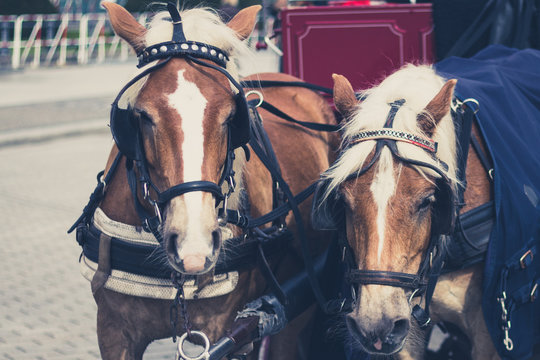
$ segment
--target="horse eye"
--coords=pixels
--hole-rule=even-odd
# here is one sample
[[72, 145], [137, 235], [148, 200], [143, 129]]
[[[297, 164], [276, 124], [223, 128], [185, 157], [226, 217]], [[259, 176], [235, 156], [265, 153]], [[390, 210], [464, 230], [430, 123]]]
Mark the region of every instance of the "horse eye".
[[223, 124], [224, 125], [230, 125], [233, 121], [235, 117], [235, 111], [231, 112], [233, 113], [230, 113]]
[[432, 203], [434, 203], [436, 199], [434, 194], [430, 194], [430, 195], [424, 198], [418, 206], [418, 211], [420, 211], [424, 210], [429, 207]]
[[135, 109], [134, 112], [136, 115], [136, 116], [140, 118], [144, 123], [152, 125], [154, 124], [154, 122], [151, 117], [146, 111], [139, 109]]

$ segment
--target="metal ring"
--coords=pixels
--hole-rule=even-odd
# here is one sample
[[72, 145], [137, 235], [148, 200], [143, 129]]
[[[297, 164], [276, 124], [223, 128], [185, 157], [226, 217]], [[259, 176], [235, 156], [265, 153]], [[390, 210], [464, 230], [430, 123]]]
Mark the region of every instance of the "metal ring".
[[187, 338], [188, 334], [187, 332], [182, 335], [179, 339], [178, 346], [178, 351], [181, 359], [190, 360], [200, 360], [207, 359], [209, 356], [208, 352], [210, 348], [210, 343], [208, 338], [204, 332], [198, 331], [191, 331], [191, 336], [196, 335], [202, 338], [204, 342], [204, 349], [201, 354], [195, 357], [191, 357], [185, 354], [183, 350], [183, 346], [182, 346], [184, 342]]
[[474, 112], [475, 115], [479, 110], [479, 106], [480, 107], [479, 103], [476, 99], [472, 98], [468, 98], [464, 100], [463, 100], [462, 104], [467, 104], [468, 102], [476, 104], [476, 107], [473, 112]]
[[408, 303], [410, 304], [412, 300], [415, 295], [419, 290], [418, 288], [414, 290], [409, 298]]
[[258, 96], [259, 97], [259, 101], [257, 105], [254, 107], [258, 107], [261, 106], [264, 100], [263, 94], [259, 91], [255, 90], [249, 90], [245, 95], [246, 99], [250, 96], [248, 95], [254, 94]]

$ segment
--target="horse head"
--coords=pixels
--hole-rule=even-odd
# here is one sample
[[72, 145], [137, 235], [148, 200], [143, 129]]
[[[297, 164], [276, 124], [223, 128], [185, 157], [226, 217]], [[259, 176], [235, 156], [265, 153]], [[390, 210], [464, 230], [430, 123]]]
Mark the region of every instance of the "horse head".
[[347, 276], [356, 294], [352, 312], [346, 316], [347, 327], [353, 339], [367, 352], [383, 355], [395, 353], [403, 347], [411, 325], [411, 312], [414, 305], [425, 293], [430, 270], [434, 257], [442, 254], [441, 234], [446, 234], [452, 226], [451, 216], [454, 210], [453, 196], [455, 185], [455, 136], [450, 110], [456, 80], [443, 81], [430, 67], [410, 65], [393, 74], [376, 87], [367, 91], [365, 101], [358, 103], [350, 83], [342, 76], [334, 75], [334, 100], [337, 108], [348, 121], [343, 128], [343, 137], [340, 157], [324, 175], [318, 193], [313, 215], [315, 223], [327, 228], [336, 226], [346, 235], [345, 248], [350, 261]]
[[[245, 134], [249, 132], [249, 124], [245, 116], [245, 102], [242, 90], [232, 85], [238, 79], [235, 57], [246, 50], [245, 40], [253, 29], [260, 6], [253, 6], [242, 10], [225, 25], [216, 14], [204, 9], [192, 9], [181, 12], [173, 11], [156, 14], [148, 29], [141, 25], [122, 7], [113, 3], [103, 3], [109, 15], [114, 31], [131, 45], [139, 57], [140, 78], [122, 91], [117, 100], [126, 102], [118, 112], [125, 115], [111, 116], [111, 126], [117, 147], [133, 164], [138, 177], [147, 175], [145, 187], [139, 186], [137, 198], [150, 213], [154, 211], [161, 217], [160, 232], [170, 265], [177, 271], [188, 274], [200, 274], [210, 270], [217, 260], [221, 245], [221, 231], [218, 221], [217, 205], [233, 185], [234, 169], [238, 173], [243, 157], [240, 147], [247, 142]], [[234, 194], [229, 200], [229, 204], [235, 200]], [[237, 159], [233, 166], [234, 152]]]

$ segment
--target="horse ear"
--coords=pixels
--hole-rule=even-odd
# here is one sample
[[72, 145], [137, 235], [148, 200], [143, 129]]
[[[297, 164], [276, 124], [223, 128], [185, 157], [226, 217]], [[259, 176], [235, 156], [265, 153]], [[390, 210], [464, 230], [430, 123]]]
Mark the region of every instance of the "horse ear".
[[138, 22], [128, 11], [118, 4], [110, 2], [103, 2], [102, 5], [107, 10], [111, 24], [116, 34], [129, 43], [138, 54], [145, 48], [144, 37], [146, 31], [145, 27], [138, 23]]
[[419, 126], [427, 136], [431, 137], [432, 136], [437, 125], [443, 117], [449, 113], [457, 80], [455, 79], [451, 79], [446, 82], [436, 96], [432, 99], [421, 113], [417, 117], [417, 119]]
[[333, 74], [332, 77], [334, 81], [333, 96], [335, 105], [337, 110], [346, 118], [350, 116], [355, 110], [357, 106], [358, 102], [354, 91], [351, 84], [346, 77], [337, 74]]
[[254, 28], [256, 21], [258, 12], [263, 8], [259, 5], [254, 5], [240, 10], [226, 25], [233, 30], [241, 40], [247, 39], [252, 32]]

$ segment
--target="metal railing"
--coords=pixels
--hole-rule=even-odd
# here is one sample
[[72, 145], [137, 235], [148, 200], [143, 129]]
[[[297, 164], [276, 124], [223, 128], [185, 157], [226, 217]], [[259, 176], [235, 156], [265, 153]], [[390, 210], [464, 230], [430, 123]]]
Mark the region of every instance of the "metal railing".
[[[114, 59], [125, 61], [133, 53], [128, 44], [115, 35], [105, 13], [75, 14], [66, 14], [0, 16], [0, 68], [20, 69], [26, 67], [36, 68], [42, 66], [74, 64], [101, 63], [108, 59]], [[146, 13], [137, 15], [138, 21], [142, 23], [146, 23]]]
[[[7, 69], [36, 68], [46, 66], [60, 66], [72, 64], [102, 63], [109, 60], [124, 61], [135, 55], [130, 46], [114, 34], [106, 13], [70, 14], [62, 14], [34, 15], [0, 15], [0, 70]], [[260, 17], [257, 25], [248, 42], [250, 47], [257, 50], [269, 48], [281, 56], [281, 51], [276, 46], [266, 35], [271, 27], [271, 21], [269, 26], [263, 26], [269, 20], [265, 17]], [[146, 24], [148, 13], [135, 14], [140, 24]]]

